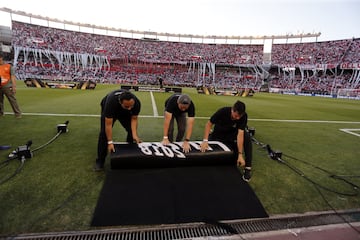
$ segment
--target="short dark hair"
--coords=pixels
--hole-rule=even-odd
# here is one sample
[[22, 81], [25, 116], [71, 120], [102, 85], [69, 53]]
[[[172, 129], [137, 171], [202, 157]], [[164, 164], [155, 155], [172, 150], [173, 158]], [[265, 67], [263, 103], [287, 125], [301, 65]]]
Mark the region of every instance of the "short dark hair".
[[239, 101], [236, 101], [232, 108], [233, 110], [234, 111], [239, 113], [240, 114], [246, 113], [245, 112], [246, 108], [245, 103], [242, 102], [238, 100]]
[[135, 97], [131, 92], [127, 91], [122, 91], [124, 92], [120, 92], [122, 93], [118, 95], [118, 99], [120, 103], [122, 103], [124, 99], [125, 100], [128, 100], [135, 99]]

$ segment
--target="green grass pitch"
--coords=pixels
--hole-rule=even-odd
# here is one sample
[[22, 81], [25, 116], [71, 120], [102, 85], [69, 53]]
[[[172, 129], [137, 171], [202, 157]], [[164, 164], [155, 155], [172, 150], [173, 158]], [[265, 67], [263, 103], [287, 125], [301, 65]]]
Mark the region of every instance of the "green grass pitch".
[[[26, 160], [24, 166], [17, 175], [0, 185], [0, 234], [90, 229], [90, 223], [105, 176], [105, 173], [95, 173], [92, 168], [96, 157], [97, 139], [99, 128], [100, 100], [109, 92], [120, 87], [116, 85], [98, 85], [95, 90], [47, 89], [27, 88], [23, 82], [18, 82], [17, 98], [23, 114], [22, 119], [15, 119], [6, 98], [5, 107], [6, 115], [0, 118], [0, 145], [11, 145], [11, 150], [0, 150], [1, 161], [6, 160], [9, 153], [17, 147], [25, 144], [28, 140], [32, 140], [34, 149], [46, 143], [56, 134], [56, 125], [69, 120], [68, 131], [46, 147], [35, 152], [33, 158]], [[360, 101], [341, 99], [282, 95], [278, 94], [258, 93], [251, 97], [213, 96], [197, 94], [196, 89], [186, 88], [182, 90], [191, 96], [196, 106], [196, 118], [192, 140], [201, 140], [206, 121], [218, 108], [232, 105], [237, 99], [246, 103], [249, 117], [249, 126], [256, 129], [255, 138], [288, 155], [313, 164], [339, 175], [347, 175], [348, 180], [359, 186], [360, 164]], [[250, 184], [270, 215], [337, 209], [352, 209], [360, 207], [360, 197], [342, 195], [321, 189], [322, 197], [317, 188], [283, 164], [270, 159], [261, 147], [254, 145], [253, 175]], [[135, 92], [142, 102], [138, 132], [143, 141], [160, 141], [162, 136], [164, 101], [171, 93], [153, 93], [159, 117], [154, 115], [154, 110], [149, 92]], [[336, 181], [325, 173], [300, 161], [286, 158], [287, 162], [298, 168], [309, 178], [338, 192], [352, 193], [357, 191], [340, 181]], [[13, 173], [19, 165], [19, 161], [14, 160], [0, 167], [0, 181]], [[114, 141], [125, 141], [124, 131], [117, 122], [114, 127]], [[109, 159], [104, 167], [109, 168]]]

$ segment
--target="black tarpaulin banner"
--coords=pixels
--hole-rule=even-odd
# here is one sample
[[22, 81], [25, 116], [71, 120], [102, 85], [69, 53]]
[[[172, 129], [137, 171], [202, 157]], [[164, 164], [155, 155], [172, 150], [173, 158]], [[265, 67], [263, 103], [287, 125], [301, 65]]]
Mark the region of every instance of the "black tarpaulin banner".
[[242, 174], [236, 165], [236, 159], [232, 150], [220, 142], [209, 142], [210, 149], [203, 154], [200, 150], [200, 142], [190, 142], [192, 150], [186, 154], [182, 152], [182, 143], [175, 143], [165, 146], [157, 142], [149, 142], [138, 144], [115, 143], [115, 152], [111, 154], [111, 168], [106, 173], [106, 178], [92, 219], [91, 226], [109, 226], [171, 224], [198, 222], [212, 223], [227, 220], [268, 217], [264, 208], [249, 184], [242, 180]]
[[264, 218], [268, 216], [260, 201], [249, 184], [242, 180], [240, 171], [234, 166], [195, 166], [193, 167], [159, 168], [109, 170], [93, 216], [91, 226], [115, 226], [193, 223], [195, 222], [214, 223], [221, 221], [228, 220], [259, 218]]
[[190, 141], [191, 151], [185, 154], [182, 150], [182, 142], [175, 142], [165, 146], [159, 142], [144, 142], [139, 144], [117, 143], [114, 144], [115, 152], [111, 153], [111, 168], [114, 169], [139, 168], [158, 168], [171, 167], [194, 166], [226, 165], [232, 165], [236, 164], [236, 160], [233, 151], [227, 146], [221, 142], [217, 141], [209, 141], [209, 149], [204, 153], [200, 151], [200, 147], [201, 141]]

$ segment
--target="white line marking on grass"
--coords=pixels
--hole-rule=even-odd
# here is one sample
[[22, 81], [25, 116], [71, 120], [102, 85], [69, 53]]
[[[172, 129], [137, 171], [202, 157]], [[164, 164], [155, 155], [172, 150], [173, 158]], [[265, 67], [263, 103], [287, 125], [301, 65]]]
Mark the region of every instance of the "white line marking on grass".
[[[63, 114], [47, 113], [22, 113], [22, 115], [33, 116], [63, 116], [80, 117], [100, 117], [100, 114], [96, 115], [97, 114]], [[8, 114], [11, 115], [11, 113]]]
[[360, 129], [339, 129], [339, 130], [344, 132], [350, 134], [360, 137], [360, 133], [354, 133], [357, 131], [359, 131], [360, 132]]
[[[336, 121], [316, 120], [296, 120], [276, 119], [247, 119], [250, 121], [271, 122], [277, 122], [298, 123], [324, 123], [345, 124], [360, 124], [360, 122], [342, 121]], [[34, 116], [61, 116], [82, 117], [100, 117], [100, 114], [65, 114], [57, 113], [59, 114], [51, 113], [22, 113], [23, 115]], [[163, 118], [163, 116], [145, 115], [139, 115], [139, 117], [148, 118]], [[210, 119], [210, 117], [194, 117], [197, 119]], [[13, 115], [13, 113], [11, 112], [5, 112], [5, 115]]]
[[152, 91], [150, 91], [151, 100], [153, 109], [154, 117], [158, 117], [159, 116], [156, 104]]
[[347, 123], [352, 124], [360, 124], [360, 122], [342, 121], [336, 121], [318, 120], [292, 120], [274, 119], [250, 119], [248, 120], [255, 121], [259, 121], [276, 122], [286, 122], [303, 123], [338, 123], [343, 124]]

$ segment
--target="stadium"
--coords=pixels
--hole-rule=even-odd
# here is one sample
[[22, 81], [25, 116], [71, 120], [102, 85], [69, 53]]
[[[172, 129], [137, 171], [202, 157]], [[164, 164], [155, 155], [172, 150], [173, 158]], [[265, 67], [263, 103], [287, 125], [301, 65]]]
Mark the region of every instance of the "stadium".
[[[1, 150], [0, 183], [0, 237], [7, 239], [188, 239], [192, 238], [251, 239], [266, 239], [251, 234], [285, 230], [299, 234], [297, 229], [332, 226], [346, 226], [349, 236], [359, 236], [360, 203], [359, 192], [359, 157], [360, 43], [358, 38], [318, 42], [319, 33], [277, 36], [245, 37], [203, 36], [130, 31], [69, 22], [3, 8], [0, 10], [13, 16], [11, 29], [1, 25], [0, 33], [1, 51], [16, 69], [17, 97], [22, 113], [22, 119], [14, 119], [10, 104], [5, 100], [5, 114], [0, 119], [2, 128], [0, 145], [9, 145], [11, 149]], [[139, 120], [139, 134], [144, 142], [159, 142], [162, 136], [164, 101], [175, 92], [187, 93], [197, 106], [195, 127], [191, 141], [202, 141], [205, 124], [215, 110], [225, 105], [230, 106], [238, 99], [246, 103], [249, 116], [249, 127], [255, 129], [253, 145], [253, 177], [247, 185], [253, 190], [268, 216], [229, 218], [216, 222], [203, 220], [174, 222], [167, 221], [154, 224], [92, 225], [93, 215], [110, 169], [110, 161], [106, 162], [106, 172], [96, 174], [92, 168], [95, 161], [99, 129], [100, 101], [108, 92], [120, 88], [130, 89], [143, 102]], [[209, 182], [206, 187], [215, 190], [203, 200], [217, 198], [223, 187]], [[123, 142], [125, 133], [119, 124], [114, 124], [114, 141]], [[9, 161], [10, 152], [25, 148], [25, 158]], [[157, 193], [144, 190], [148, 194], [139, 200], [151, 202]], [[265, 51], [264, 42], [271, 41], [271, 51]], [[297, 43], [276, 43], [278, 39], [287, 42], [296, 38]], [[207, 212], [217, 212], [215, 204]], [[197, 201], [196, 194], [187, 198]], [[163, 80], [164, 87], [159, 86], [159, 79]], [[147, 208], [140, 215], [147, 216]]]

